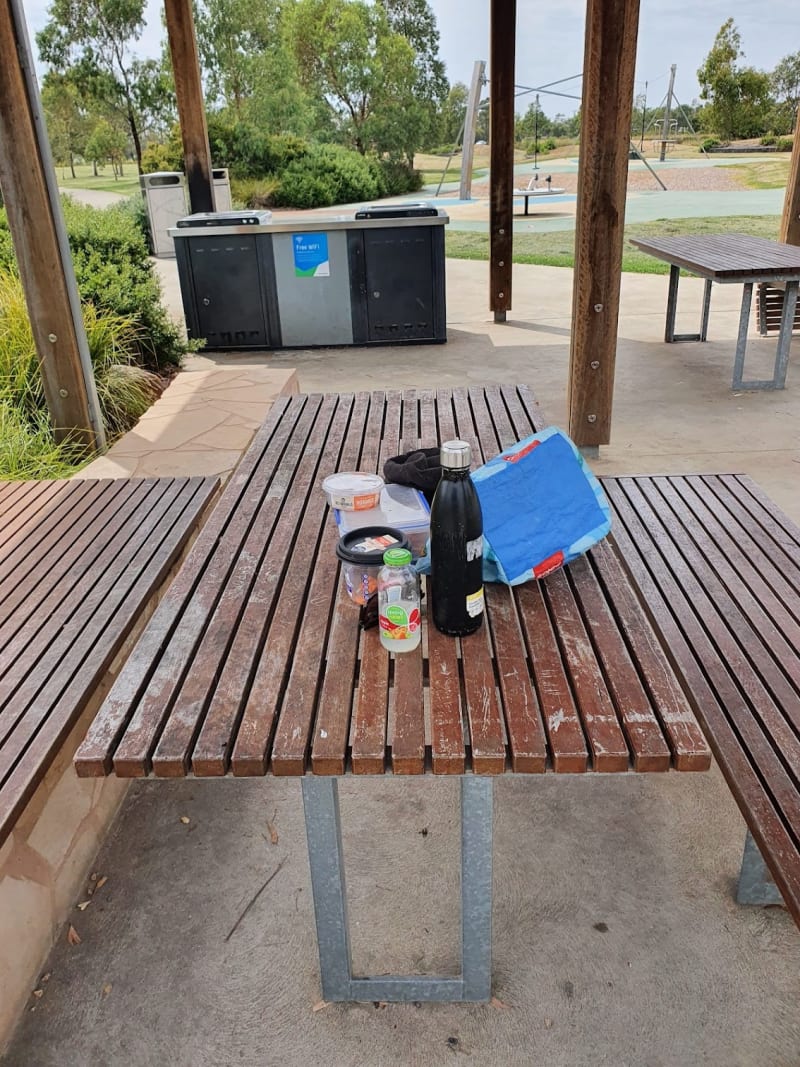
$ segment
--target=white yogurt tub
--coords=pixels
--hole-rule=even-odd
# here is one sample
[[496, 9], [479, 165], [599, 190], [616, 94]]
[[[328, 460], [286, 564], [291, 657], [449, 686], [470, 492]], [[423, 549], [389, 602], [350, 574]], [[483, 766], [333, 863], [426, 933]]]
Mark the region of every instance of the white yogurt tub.
[[381, 491], [385, 482], [379, 475], [356, 472], [341, 472], [328, 476], [321, 485], [331, 507], [344, 511], [362, 511], [374, 509], [379, 505]]

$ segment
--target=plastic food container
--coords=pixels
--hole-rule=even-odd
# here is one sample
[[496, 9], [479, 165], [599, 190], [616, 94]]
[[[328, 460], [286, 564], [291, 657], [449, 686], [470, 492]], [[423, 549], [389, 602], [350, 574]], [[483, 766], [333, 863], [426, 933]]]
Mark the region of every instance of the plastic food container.
[[383, 478], [378, 475], [358, 472], [341, 472], [329, 476], [323, 480], [322, 487], [332, 508], [350, 512], [370, 510], [379, 506], [380, 494], [384, 484]]
[[336, 549], [337, 557], [342, 561], [345, 586], [350, 597], [355, 603], [363, 605], [377, 589], [377, 575], [383, 564], [383, 555], [387, 548], [410, 548], [408, 540], [402, 531], [383, 525], [372, 525], [350, 531], [341, 538]]
[[358, 527], [376, 525], [384, 525], [401, 531], [408, 539], [412, 552], [417, 556], [424, 555], [430, 527], [430, 508], [423, 493], [411, 487], [387, 483], [380, 492], [379, 505], [373, 510], [355, 513], [336, 509], [333, 514], [341, 536]]

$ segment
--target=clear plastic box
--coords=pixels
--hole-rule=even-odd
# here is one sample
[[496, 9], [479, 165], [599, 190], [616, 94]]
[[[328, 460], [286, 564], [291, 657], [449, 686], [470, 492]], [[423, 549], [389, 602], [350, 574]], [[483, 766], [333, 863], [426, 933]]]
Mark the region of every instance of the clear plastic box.
[[352, 530], [369, 526], [388, 526], [402, 531], [408, 539], [413, 553], [418, 557], [424, 554], [430, 526], [430, 508], [422, 492], [410, 487], [393, 484], [383, 486], [380, 497], [380, 507], [356, 512], [347, 512], [336, 509], [333, 513], [341, 536]]

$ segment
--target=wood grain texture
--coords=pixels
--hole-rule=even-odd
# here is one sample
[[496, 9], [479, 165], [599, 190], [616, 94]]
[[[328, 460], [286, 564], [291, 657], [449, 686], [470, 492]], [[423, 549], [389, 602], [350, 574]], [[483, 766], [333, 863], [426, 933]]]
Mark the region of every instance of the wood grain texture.
[[3, 582], [12, 585], [15, 596], [0, 604], [0, 629], [6, 632], [0, 681], [0, 841], [5, 837], [92, 695], [191, 535], [216, 488], [216, 479], [164, 479], [59, 482], [54, 492], [45, 486], [34, 495], [55, 514], [76, 514], [76, 502], [83, 506], [72, 545], [52, 537], [36, 538], [38, 524], [48, 527], [47, 509], [30, 512], [31, 494], [21, 493], [1, 500], [6, 509], [17, 504], [26, 516], [23, 526], [7, 523], [4, 532], [18, 543], [28, 544], [32, 554], [5, 572]]
[[[766, 607], [776, 608], [768, 559], [772, 555], [782, 578], [794, 589], [794, 603], [800, 594], [795, 568], [800, 552], [800, 531], [747, 479], [740, 476], [707, 476], [687, 479], [673, 478], [623, 478], [603, 480], [615, 510], [614, 542], [677, 672], [733, 795], [791, 912], [800, 923], [800, 767], [796, 744], [796, 679], [800, 648], [794, 636], [795, 614], [763, 614]], [[788, 629], [777, 642], [774, 628], [788, 622]], [[752, 544], [758, 546], [752, 563], [747, 550]], [[735, 546], [741, 530], [745, 535], [740, 548]], [[769, 552], [769, 536], [777, 536]]]
[[569, 434], [578, 446], [595, 446], [609, 443], [614, 382], [624, 223], [639, 6], [638, 0], [587, 0], [581, 120], [581, 143], [576, 214], [575, 257], [568, 394]]
[[[262, 775], [419, 773], [560, 773], [650, 771], [707, 766], [709, 756], [682, 689], [617, 556], [607, 547], [542, 581], [517, 587], [487, 586], [485, 625], [461, 641], [443, 636], [427, 624], [428, 596], [423, 602], [423, 640], [415, 652], [392, 656], [381, 648], [378, 630], [360, 632], [358, 607], [346, 595], [335, 553], [338, 531], [318, 485], [334, 469], [379, 470], [390, 455], [457, 435], [471, 442], [476, 465], [545, 422], [526, 387], [496, 387], [297, 397], [283, 403], [257, 435], [113, 688], [77, 759], [80, 774], [106, 773], [112, 764], [119, 775]], [[764, 607], [783, 594], [765, 565], [759, 588], [750, 590]], [[22, 505], [38, 514], [35, 493], [20, 494]], [[743, 503], [732, 497], [729, 508], [742, 511]]]
[[[24, 44], [25, 26], [17, 25], [16, 12], [22, 9], [4, 2], [0, 10], [0, 184], [42, 375], [42, 383], [57, 441], [69, 437], [85, 447], [87, 455], [103, 444], [102, 430], [95, 432], [90, 401], [81, 361], [78, 332], [84, 326], [72, 315], [66, 273], [73, 266], [62, 259], [45, 173], [45, 165], [39, 151], [33, 119], [33, 109], [42, 110], [39, 102], [30, 99], [20, 60], [27, 50]], [[96, 412], [97, 425], [101, 425], [100, 414]]]
[[630, 243], [651, 256], [681, 267], [694, 274], [711, 279], [719, 283], [740, 283], [746, 281], [784, 280], [800, 277], [800, 248], [763, 238], [742, 234], [705, 235], [649, 238], [632, 238]]
[[490, 70], [491, 82], [490, 105], [490, 212], [489, 223], [490, 245], [490, 310], [504, 314], [512, 305], [513, 211], [513, 189], [514, 167], [516, 0], [490, 0]]
[[779, 232], [779, 240], [795, 246], [800, 246], [800, 114], [796, 123], [790, 167]]
[[209, 145], [201, 75], [191, 0], [165, 0], [164, 7], [183, 149], [185, 170], [192, 213], [215, 211], [212, 177], [212, 163]]

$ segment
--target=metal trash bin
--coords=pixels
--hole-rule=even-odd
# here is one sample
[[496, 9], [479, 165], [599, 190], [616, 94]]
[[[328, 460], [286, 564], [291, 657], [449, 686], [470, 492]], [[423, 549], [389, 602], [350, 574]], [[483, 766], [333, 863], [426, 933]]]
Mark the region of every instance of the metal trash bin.
[[150, 228], [152, 253], [157, 257], [167, 257], [175, 255], [174, 243], [169, 231], [188, 210], [185, 176], [180, 172], [155, 172], [140, 176], [140, 185], [146, 205]]
[[215, 212], [229, 212], [233, 210], [229, 173], [228, 168], [216, 168], [212, 170], [212, 178]]
[[205, 339], [212, 349], [277, 348], [410, 343], [441, 343], [446, 341], [444, 227], [449, 220], [445, 212], [424, 203], [367, 207], [354, 214], [273, 219], [270, 212], [203, 213], [182, 218], [170, 232], [174, 239], [188, 336]]

